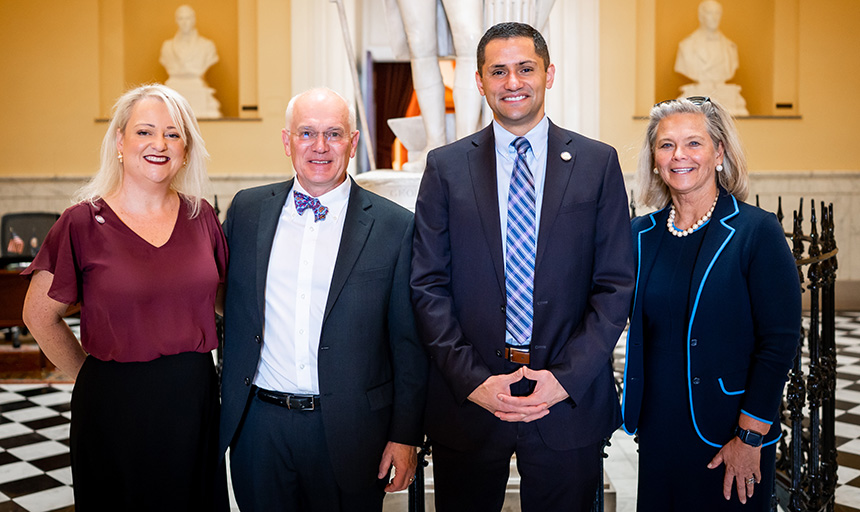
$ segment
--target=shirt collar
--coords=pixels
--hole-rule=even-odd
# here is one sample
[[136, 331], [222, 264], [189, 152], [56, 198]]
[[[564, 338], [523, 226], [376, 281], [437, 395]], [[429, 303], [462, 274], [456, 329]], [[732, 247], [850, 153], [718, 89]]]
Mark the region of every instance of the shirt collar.
[[[545, 114], [539, 123], [528, 132], [524, 136], [529, 142], [536, 159], [540, 159], [547, 146], [548, 132], [548, 126], [549, 122], [548, 118]], [[492, 123], [493, 127], [496, 150], [501, 155], [513, 157], [516, 153], [516, 151], [511, 144], [517, 136], [513, 134], [500, 125], [495, 119]]]

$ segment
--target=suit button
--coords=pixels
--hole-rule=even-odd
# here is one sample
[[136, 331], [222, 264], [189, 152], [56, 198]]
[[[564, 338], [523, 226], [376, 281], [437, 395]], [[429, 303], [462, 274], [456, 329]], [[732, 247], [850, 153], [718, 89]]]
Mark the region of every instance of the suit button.
[[496, 355], [499, 357], [503, 357], [503, 355], [502, 350], [496, 350]]
[[501, 312], [505, 313], [506, 311], [506, 307], [507, 306], [504, 305], [500, 306], [500, 308]]
[[700, 379], [699, 377], [695, 377], [692, 379], [692, 383], [695, 385], [698, 385], [700, 383]]
[[697, 339], [691, 339], [690, 344], [691, 346], [695, 347], [697, 344]]
[[244, 379], [244, 384], [247, 386], [251, 385], [250, 384], [250, 378], [246, 377]]
[[256, 344], [260, 344], [261, 342], [262, 341], [260, 336], [258, 335], [254, 337]]

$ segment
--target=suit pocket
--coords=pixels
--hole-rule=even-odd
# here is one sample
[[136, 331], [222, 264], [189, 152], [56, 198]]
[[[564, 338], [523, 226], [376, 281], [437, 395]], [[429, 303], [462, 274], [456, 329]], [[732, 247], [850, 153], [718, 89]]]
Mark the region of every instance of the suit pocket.
[[576, 202], [572, 202], [564, 204], [560, 207], [558, 214], [562, 214], [580, 211], [585, 210], [592, 209], [596, 206], [596, 201], [592, 201]]
[[747, 376], [747, 369], [731, 373], [718, 378], [718, 383], [723, 394], [730, 396], [740, 395], [745, 393], [745, 388]]
[[365, 393], [368, 399], [368, 403], [371, 411], [378, 410], [390, 406], [393, 402], [393, 396], [394, 392], [393, 387], [393, 381], [386, 381], [388, 382], [370, 389]]
[[348, 280], [349, 283], [359, 283], [371, 281], [379, 279], [386, 279], [389, 275], [390, 267], [379, 267], [370, 269], [366, 269], [352, 272]]

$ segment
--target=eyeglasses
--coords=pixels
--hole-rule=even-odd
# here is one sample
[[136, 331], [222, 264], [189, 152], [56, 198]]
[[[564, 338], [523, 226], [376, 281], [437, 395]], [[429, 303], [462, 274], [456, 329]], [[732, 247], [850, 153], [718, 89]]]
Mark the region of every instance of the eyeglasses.
[[[706, 96], [692, 96], [690, 97], [684, 98], [697, 106], [701, 106], [706, 103], [710, 103], [710, 98]], [[666, 100], [656, 103], [653, 107], [657, 107], [659, 106], [677, 101], [680, 101], [677, 99], [672, 99], [670, 100]]]
[[306, 144], [313, 143], [318, 140], [320, 135], [330, 144], [338, 144], [348, 139], [347, 135], [343, 130], [337, 129], [332, 129], [321, 132], [311, 130], [301, 129], [295, 132], [291, 132], [291, 135], [297, 138], [299, 143]]

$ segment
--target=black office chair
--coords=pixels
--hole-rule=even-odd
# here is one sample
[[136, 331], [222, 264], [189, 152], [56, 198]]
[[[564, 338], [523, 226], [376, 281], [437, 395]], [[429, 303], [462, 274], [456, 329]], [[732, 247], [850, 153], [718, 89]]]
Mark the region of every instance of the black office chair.
[[59, 213], [41, 212], [6, 213], [2, 218], [2, 232], [0, 240], [2, 244], [0, 248], [3, 257], [30, 260], [35, 256], [48, 232], [59, 217]]
[[0, 299], [0, 329], [6, 340], [12, 340], [14, 348], [20, 347], [19, 335], [25, 327], [21, 315], [28, 284], [24, 279], [17, 275], [20, 270], [6, 270], [7, 265], [24, 262], [32, 261], [42, 244], [45, 237], [60, 215], [56, 213], [40, 212], [5, 213], [0, 222], [0, 255]]

